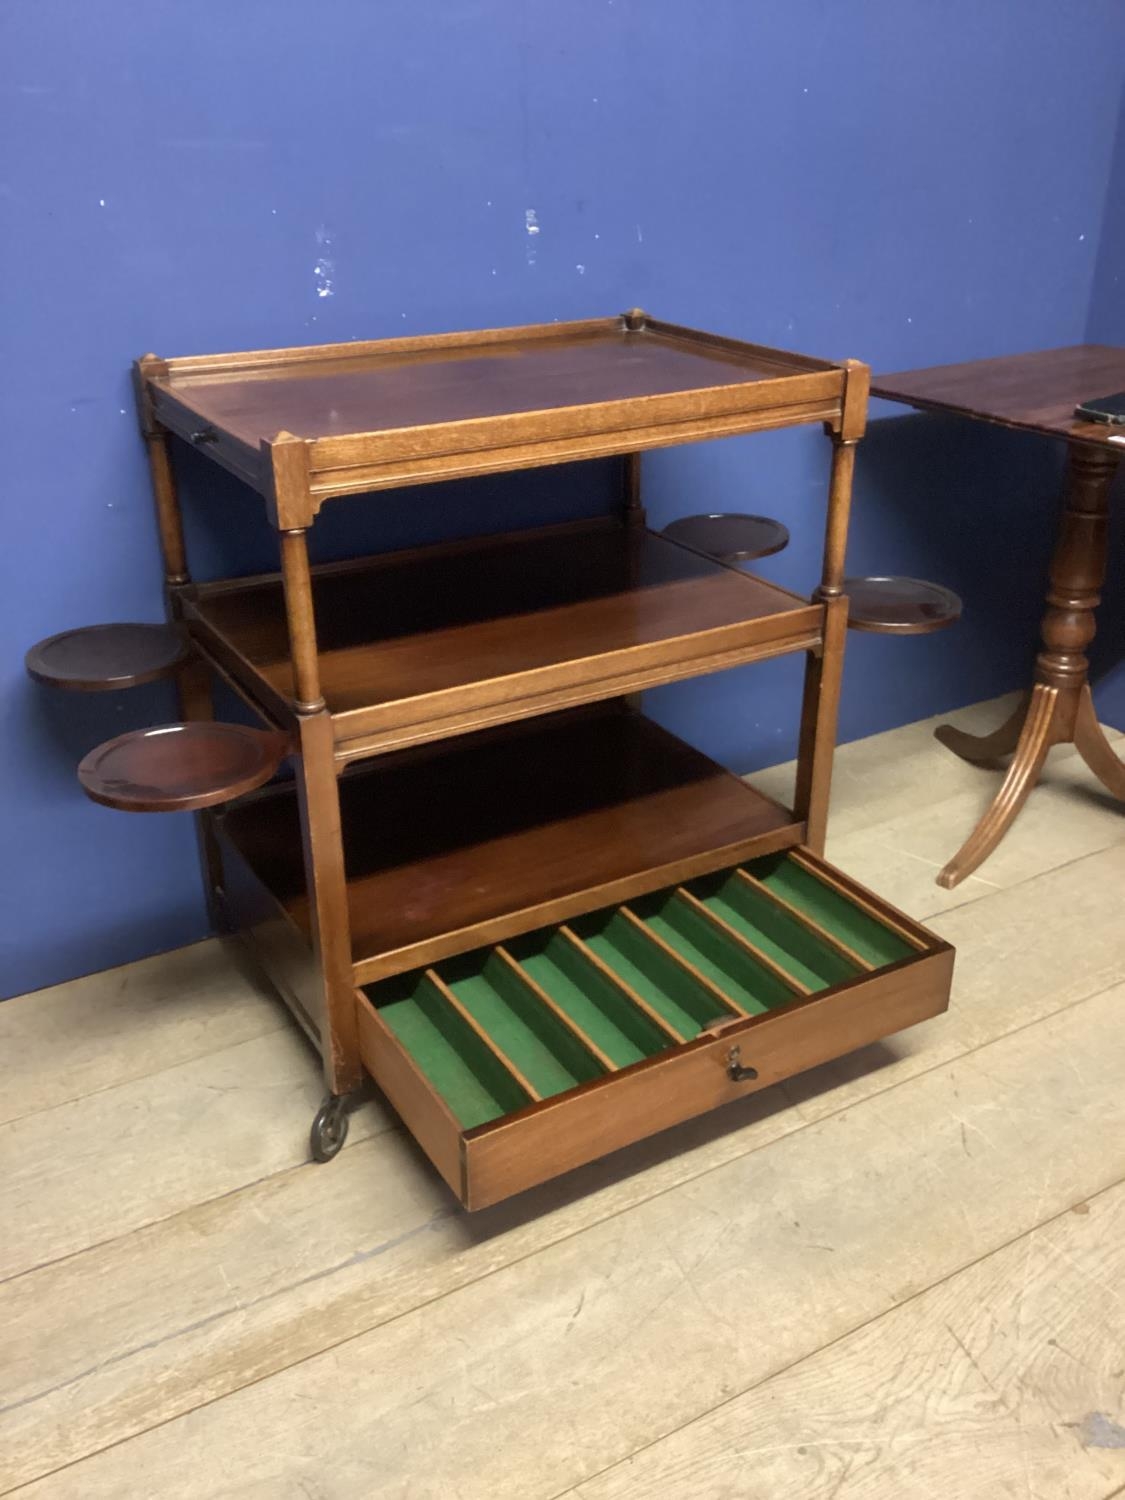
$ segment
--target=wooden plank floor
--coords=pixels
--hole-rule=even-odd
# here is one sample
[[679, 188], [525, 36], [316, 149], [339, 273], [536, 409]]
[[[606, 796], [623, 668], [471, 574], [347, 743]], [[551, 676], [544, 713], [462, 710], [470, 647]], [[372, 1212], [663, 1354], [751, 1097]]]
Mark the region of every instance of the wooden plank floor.
[[[913, 1500], [920, 1497], [1104, 1500], [1125, 1493], [1125, 821], [1069, 750], [1055, 750], [1046, 779], [996, 857], [952, 893], [932, 882], [995, 788], [997, 774], [966, 767], [934, 743], [928, 722], [842, 749], [828, 857], [944, 934], [959, 950], [949, 1014], [480, 1215], [467, 1217], [377, 1101], [354, 1116], [346, 1150], [326, 1168], [306, 1162], [307, 1127], [321, 1091], [317, 1064], [277, 1001], [216, 941], [1, 1005], [0, 1491], [32, 1497], [432, 1497], [436, 1500], [728, 1500]], [[970, 729], [999, 723], [1003, 702], [955, 716]], [[786, 793], [790, 767], [754, 779]]]

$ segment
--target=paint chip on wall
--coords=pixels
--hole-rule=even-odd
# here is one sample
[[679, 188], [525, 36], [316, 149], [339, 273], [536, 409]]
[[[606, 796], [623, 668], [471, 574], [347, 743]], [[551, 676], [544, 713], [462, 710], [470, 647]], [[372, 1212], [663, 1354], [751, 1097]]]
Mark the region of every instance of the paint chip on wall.
[[316, 295], [322, 299], [333, 296], [335, 292], [334, 280], [335, 268], [335, 260], [329, 253], [333, 243], [332, 235], [326, 226], [320, 225], [315, 232], [316, 242], [322, 250], [313, 267]]

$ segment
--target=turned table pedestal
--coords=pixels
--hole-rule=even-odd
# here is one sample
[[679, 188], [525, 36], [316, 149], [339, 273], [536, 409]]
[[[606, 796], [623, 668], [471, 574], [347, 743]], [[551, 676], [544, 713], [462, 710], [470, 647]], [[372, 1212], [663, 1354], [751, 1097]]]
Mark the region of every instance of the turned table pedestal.
[[1032, 791], [1052, 745], [1071, 742], [1109, 792], [1125, 801], [1125, 764], [1118, 758], [1097, 722], [1089, 685], [1086, 649], [1095, 634], [1095, 613], [1105, 575], [1110, 488], [1125, 449], [1125, 428], [1086, 422], [1073, 416], [1078, 402], [1125, 389], [1125, 349], [1085, 345], [882, 376], [873, 381], [872, 393], [925, 410], [942, 411], [1064, 439], [1069, 448], [1062, 520], [1052, 559], [1033, 684], [1013, 716], [990, 735], [975, 736], [945, 724], [935, 732], [942, 743], [969, 762], [984, 764], [1011, 753], [1013, 758], [995, 798], [965, 843], [942, 870], [937, 883], [952, 889], [994, 851]]

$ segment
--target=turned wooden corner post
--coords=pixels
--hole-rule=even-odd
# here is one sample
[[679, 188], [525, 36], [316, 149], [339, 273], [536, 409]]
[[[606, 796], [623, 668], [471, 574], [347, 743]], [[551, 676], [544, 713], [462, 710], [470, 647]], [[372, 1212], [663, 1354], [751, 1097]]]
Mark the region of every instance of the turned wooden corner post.
[[[639, 537], [646, 525], [646, 514], [642, 500], [641, 479], [642, 452], [627, 452], [623, 457], [622, 482], [622, 515], [627, 531], [633, 539], [628, 546], [629, 586], [635, 587], [639, 563]], [[634, 333], [643, 331], [646, 321], [645, 311], [634, 307], [621, 315], [621, 325], [624, 332]], [[624, 694], [623, 702], [634, 712], [641, 712], [642, 695], [638, 693]]]
[[[148, 458], [163, 566], [166, 609], [170, 619], [182, 625], [184, 596], [191, 588], [179, 495], [171, 459], [171, 436], [155, 417], [148, 381], [168, 373], [168, 363], [151, 353], [134, 362], [134, 378], [138, 414]], [[196, 657], [190, 659], [177, 671], [176, 684], [181, 717], [186, 720], [212, 719], [214, 714], [209, 674], [201, 661]], [[217, 878], [217, 855], [208, 832], [205, 849], [208, 875]], [[201, 824], [209, 820], [196, 818]]]
[[262, 444], [264, 465], [271, 482], [271, 507], [280, 535], [282, 573], [292, 666], [300, 752], [296, 779], [302, 832], [305, 872], [314, 946], [321, 974], [323, 1011], [318, 1021], [325, 1076], [330, 1093], [337, 1097], [357, 1089], [363, 1077], [360, 1062], [338, 780], [332, 719], [322, 696], [307, 531], [315, 514], [309, 485], [308, 448], [305, 441], [285, 432]]
[[181, 510], [171, 463], [169, 434], [155, 418], [147, 381], [167, 373], [167, 363], [151, 353], [134, 362], [134, 377], [139, 419], [148, 455], [164, 571], [165, 586], [170, 591], [189, 583]]
[[[623, 456], [622, 485], [622, 513], [626, 527], [632, 532], [642, 531], [646, 524], [646, 514], [642, 500], [641, 479], [642, 453], [638, 451], [627, 453]], [[632, 309], [621, 315], [622, 329], [627, 332], [641, 332], [645, 326], [646, 315], [641, 309]]]
[[799, 744], [795, 799], [795, 814], [806, 823], [805, 845], [820, 855], [824, 850], [847, 625], [848, 605], [843, 586], [856, 447], [865, 429], [870, 376], [869, 368], [858, 361], [847, 361], [842, 414], [838, 430], [828, 430], [833, 446], [822, 577], [814, 597], [824, 605], [823, 643], [807, 657]]
[[[186, 630], [183, 620], [183, 599], [191, 590], [179, 496], [171, 456], [171, 436], [155, 417], [148, 381], [168, 373], [167, 362], [149, 353], [134, 363], [134, 387], [140, 426], [147, 452], [163, 568], [165, 605], [168, 618]], [[221, 900], [222, 862], [210, 809], [193, 814], [208, 912], [214, 930], [221, 931], [228, 925]], [[208, 721], [215, 717], [210, 673], [202, 660], [194, 653], [176, 670], [175, 687], [179, 716], [185, 722]]]
[[310, 568], [307, 546], [307, 533], [303, 528], [280, 531], [280, 550], [295, 694], [294, 705], [299, 714], [313, 714], [324, 711], [326, 706], [320, 687], [319, 664]]
[[642, 454], [638, 452], [624, 454], [622, 488], [623, 519], [628, 528], [638, 530], [643, 529], [646, 523], [646, 515], [641, 496], [641, 466]]
[[[637, 587], [640, 565], [641, 537], [646, 525], [646, 516], [641, 497], [641, 452], [632, 452], [624, 455], [622, 477], [622, 516], [626, 530], [626, 552], [629, 588]], [[640, 713], [642, 706], [642, 695], [638, 692], [624, 695], [622, 701], [632, 712]]]

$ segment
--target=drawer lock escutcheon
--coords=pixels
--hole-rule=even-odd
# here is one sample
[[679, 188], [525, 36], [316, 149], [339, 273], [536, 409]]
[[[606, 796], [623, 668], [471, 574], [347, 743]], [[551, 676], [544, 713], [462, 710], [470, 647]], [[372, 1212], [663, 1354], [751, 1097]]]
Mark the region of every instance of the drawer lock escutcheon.
[[751, 1066], [741, 1064], [741, 1050], [739, 1045], [735, 1045], [730, 1048], [727, 1057], [727, 1072], [732, 1081], [738, 1082], [752, 1080], [758, 1078], [758, 1070]]

